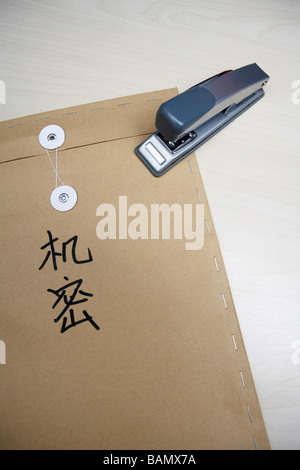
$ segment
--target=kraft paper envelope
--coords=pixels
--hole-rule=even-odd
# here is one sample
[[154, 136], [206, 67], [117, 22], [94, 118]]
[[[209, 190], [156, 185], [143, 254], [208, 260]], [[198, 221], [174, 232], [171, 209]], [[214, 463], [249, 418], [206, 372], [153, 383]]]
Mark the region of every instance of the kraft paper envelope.
[[[159, 105], [177, 93], [176, 88], [90, 104], [0, 123], [1, 147], [1, 338], [6, 348], [6, 361], [0, 365], [1, 381], [0, 394], [1, 414], [0, 445], [1, 449], [140, 449], [144, 450], [249, 449], [269, 449], [269, 444], [211, 215], [194, 153], [160, 178], [155, 178], [133, 152], [135, 147], [154, 131], [155, 114]], [[204, 246], [199, 249], [187, 249], [188, 238], [171, 235], [176, 223], [170, 225], [170, 236], [151, 236], [151, 207], [160, 204], [194, 209], [193, 228], [195, 232], [196, 205], [204, 205]], [[65, 142], [57, 151], [57, 172], [62, 181], [76, 190], [78, 198], [75, 208], [65, 212], [55, 211], [49, 200], [57, 179], [45, 149], [39, 143], [39, 132], [49, 124], [61, 126], [65, 133]], [[143, 207], [148, 215], [148, 238], [142, 230], [137, 209]], [[56, 152], [49, 150], [52, 163], [56, 167]]]

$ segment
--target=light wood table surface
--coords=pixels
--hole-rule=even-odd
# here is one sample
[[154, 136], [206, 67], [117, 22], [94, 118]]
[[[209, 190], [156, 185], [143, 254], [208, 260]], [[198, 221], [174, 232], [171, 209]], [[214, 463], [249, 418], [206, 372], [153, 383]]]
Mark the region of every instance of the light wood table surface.
[[255, 62], [270, 76], [263, 99], [196, 152], [220, 244], [246, 348], [272, 449], [300, 449], [300, 188], [300, 4], [299, 0], [132, 0], [50, 0], [0, 0], [0, 43], [1, 59], [0, 78], [6, 85], [5, 103], [0, 104], [0, 121], [90, 102], [177, 86], [180, 92], [214, 74]]

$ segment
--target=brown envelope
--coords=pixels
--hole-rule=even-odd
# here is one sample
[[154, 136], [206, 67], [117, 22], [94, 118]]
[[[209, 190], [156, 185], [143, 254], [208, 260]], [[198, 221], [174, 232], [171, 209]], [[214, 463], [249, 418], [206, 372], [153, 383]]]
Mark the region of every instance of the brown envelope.
[[[160, 178], [154, 178], [133, 151], [154, 129], [155, 114], [159, 104], [176, 94], [176, 88], [85, 105], [0, 123], [1, 193], [1, 339], [6, 345], [6, 364], [0, 364], [1, 381], [0, 394], [1, 414], [0, 445], [1, 449], [141, 449], [145, 450], [248, 449], [268, 449], [269, 445], [224, 266], [195, 155], [191, 155]], [[126, 235], [126, 229], [134, 218], [129, 215], [127, 222], [121, 215], [120, 201], [127, 209], [134, 204], [143, 205], [150, 215], [153, 204], [205, 205], [204, 246], [197, 250], [186, 250], [185, 239], [153, 237], [135, 239]], [[76, 205], [71, 211], [59, 212], [48, 201], [57, 179], [45, 150], [39, 143], [39, 132], [50, 123], [62, 126], [66, 136], [63, 146], [58, 149], [58, 174], [65, 184], [74, 187], [79, 198]], [[100, 239], [98, 235], [104, 218], [96, 209], [105, 204], [116, 209], [116, 238]], [[56, 153], [49, 151], [54, 165]]]

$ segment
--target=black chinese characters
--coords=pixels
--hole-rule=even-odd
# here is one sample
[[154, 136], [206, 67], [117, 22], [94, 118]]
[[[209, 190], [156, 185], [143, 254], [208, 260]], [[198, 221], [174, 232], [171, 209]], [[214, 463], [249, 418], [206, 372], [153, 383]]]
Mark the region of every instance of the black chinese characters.
[[[95, 322], [90, 314], [84, 308], [81, 312], [81, 317], [75, 319], [75, 306], [87, 302], [89, 298], [93, 297], [93, 294], [85, 291], [82, 288], [83, 279], [78, 279], [74, 281], [70, 281], [68, 277], [64, 275], [64, 280], [69, 282], [56, 289], [49, 288], [47, 291], [53, 294], [56, 298], [51, 308], [60, 310], [58, 314], [54, 319], [54, 322], [59, 322], [61, 319], [61, 334], [71, 328], [88, 321], [97, 331], [101, 329]], [[54, 271], [58, 271], [58, 259], [65, 263], [68, 261], [68, 254], [70, 254], [71, 261], [76, 264], [91, 263], [93, 259], [90, 249], [87, 249], [88, 255], [86, 259], [78, 259], [76, 253], [78, 237], [74, 236], [65, 242], [61, 242], [61, 250], [58, 244], [59, 238], [53, 238], [52, 234], [48, 229], [47, 233], [48, 237], [48, 242], [39, 248], [43, 250], [47, 249], [46, 255], [42, 263], [38, 269], [42, 270], [48, 262], [52, 264]]]

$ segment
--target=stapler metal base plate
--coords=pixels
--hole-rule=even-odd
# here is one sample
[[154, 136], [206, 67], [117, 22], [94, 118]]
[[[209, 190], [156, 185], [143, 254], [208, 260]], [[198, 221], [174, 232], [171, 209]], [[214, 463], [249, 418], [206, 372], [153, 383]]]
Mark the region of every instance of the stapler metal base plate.
[[160, 137], [158, 132], [154, 133], [144, 142], [135, 149], [137, 155], [151, 172], [154, 176], [158, 177], [162, 175], [202, 145], [249, 108], [264, 96], [264, 90], [260, 89], [240, 103], [231, 107], [227, 110], [221, 112], [198, 127], [194, 129], [196, 136], [192, 141], [181, 147], [177, 150], [173, 152]]

